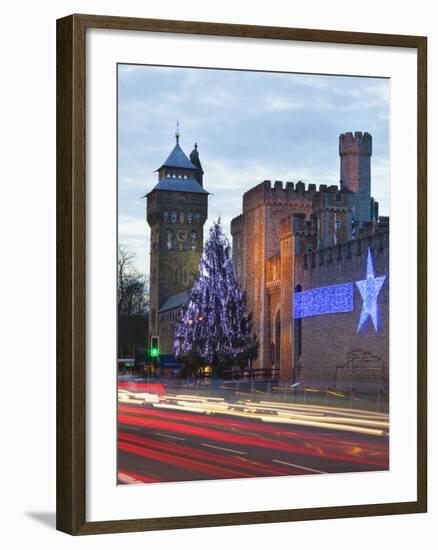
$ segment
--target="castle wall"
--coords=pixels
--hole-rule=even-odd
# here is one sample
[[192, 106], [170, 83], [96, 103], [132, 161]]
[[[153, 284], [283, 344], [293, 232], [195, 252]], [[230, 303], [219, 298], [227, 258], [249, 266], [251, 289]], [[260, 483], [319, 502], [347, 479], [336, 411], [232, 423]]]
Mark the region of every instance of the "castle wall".
[[232, 246], [232, 255], [233, 263], [238, 284], [242, 289], [245, 288], [245, 281], [246, 267], [245, 269], [244, 237], [245, 233], [244, 228], [244, 215], [242, 214], [232, 220], [231, 224]]
[[[267, 337], [269, 349], [269, 361], [262, 366], [265, 367], [278, 369], [277, 375], [281, 367], [280, 362], [280, 351], [281, 345], [279, 341], [276, 341], [275, 324], [276, 319], [280, 319], [280, 330], [281, 328], [281, 285], [279, 283], [268, 288], [268, 317], [269, 319]], [[278, 345], [280, 348], [276, 349]]]
[[[385, 387], [388, 381], [389, 281], [387, 277], [378, 298], [381, 327], [376, 332], [370, 319], [358, 333], [357, 328], [363, 301], [357, 288], [354, 284], [354, 308], [352, 312], [321, 315], [301, 319], [300, 356], [295, 362], [296, 346], [295, 324], [292, 313], [294, 290], [298, 285], [303, 290], [343, 283], [360, 281], [366, 278], [368, 246], [373, 251], [375, 275], [388, 274], [389, 256], [389, 240], [387, 227], [376, 233], [376, 222], [365, 222], [357, 240], [346, 241], [350, 235], [351, 201], [353, 194], [323, 187], [319, 192], [312, 191], [307, 195], [300, 190], [301, 201], [288, 199], [288, 190], [277, 185], [277, 191], [265, 182], [256, 188], [255, 196], [243, 197], [247, 210], [232, 221], [233, 255], [240, 284], [247, 294], [248, 310], [253, 313], [254, 327], [261, 345], [255, 368], [279, 367], [281, 383], [289, 383], [298, 380], [306, 384], [341, 388], [352, 385], [366, 389], [367, 385]], [[311, 216], [323, 214], [330, 220], [325, 230], [331, 244], [335, 242], [333, 232], [335, 213], [341, 221], [338, 237], [340, 244], [305, 252], [309, 239], [315, 228]]]
[[281, 252], [281, 268], [280, 275], [281, 279], [280, 296], [281, 331], [280, 346], [280, 382], [291, 384], [294, 380], [294, 350], [293, 317], [293, 304], [295, 281], [295, 242], [291, 218], [287, 218], [282, 221], [280, 232]]
[[378, 297], [381, 326], [377, 332], [369, 319], [361, 330], [357, 331], [362, 305], [362, 297], [354, 284], [354, 310], [347, 313], [333, 313], [298, 319], [293, 318], [294, 288], [305, 290], [366, 279], [367, 257], [368, 246], [373, 251], [376, 276], [388, 273], [389, 258], [388, 219], [377, 225], [377, 205], [371, 197], [371, 168], [372, 138], [367, 132], [348, 132], [339, 136], [339, 149], [341, 164], [341, 187], [320, 185], [318, 189], [312, 184], [307, 187], [302, 183], [264, 181], [244, 194], [242, 214], [232, 221], [233, 259], [240, 287], [246, 291], [248, 310], [253, 313], [254, 326], [260, 345], [256, 368], [268, 368], [273, 365], [279, 368], [281, 382], [286, 383], [297, 380], [310, 384], [337, 387], [359, 384], [364, 388], [368, 384], [386, 386], [388, 378], [388, 311], [389, 281], [387, 277]]
[[233, 238], [233, 259], [239, 283], [242, 289], [246, 292], [247, 300], [247, 308], [253, 315], [253, 326], [259, 340], [259, 355], [254, 364], [254, 368], [265, 368], [271, 362], [271, 334], [266, 267], [269, 258], [280, 253], [280, 242], [279, 237], [281, 220], [295, 213], [301, 213], [309, 217], [312, 210], [312, 200], [317, 191], [315, 185], [309, 185], [308, 190], [302, 182], [295, 183], [276, 181], [273, 185], [267, 180], [245, 193], [243, 197], [243, 214], [232, 220], [231, 231]]
[[[246, 275], [243, 288], [246, 292], [247, 304], [247, 309], [253, 313], [253, 326], [254, 330], [259, 336], [259, 357], [255, 364], [255, 368], [260, 368], [260, 363], [266, 364], [268, 357], [266, 334], [268, 329], [267, 322], [267, 300], [265, 264], [266, 262], [266, 238], [263, 228], [267, 224], [266, 215], [266, 211], [262, 204], [258, 207], [253, 209], [245, 215], [245, 231], [243, 237], [243, 248], [242, 252]], [[251, 284], [246, 284], [247, 280], [251, 280]]]
[[313, 248], [317, 249], [335, 245], [339, 242], [344, 242], [351, 239], [352, 231], [352, 217], [354, 198], [354, 194], [345, 189], [340, 190], [335, 186], [331, 186], [325, 189], [320, 187], [320, 191], [314, 196], [312, 208], [316, 219], [316, 237]]
[[387, 387], [389, 372], [389, 234], [386, 232], [354, 241], [329, 249], [296, 258], [295, 271], [295, 280], [304, 290], [336, 284], [366, 280], [368, 247], [372, 251], [375, 276], [387, 275], [378, 297], [377, 303], [380, 323], [379, 330], [375, 331], [372, 321], [368, 319], [365, 326], [358, 332], [358, 325], [363, 301], [358, 288], [354, 284], [354, 308], [352, 312], [318, 315], [302, 319], [302, 353], [297, 369], [301, 383], [342, 389], [351, 386], [361, 389], [380, 387]]

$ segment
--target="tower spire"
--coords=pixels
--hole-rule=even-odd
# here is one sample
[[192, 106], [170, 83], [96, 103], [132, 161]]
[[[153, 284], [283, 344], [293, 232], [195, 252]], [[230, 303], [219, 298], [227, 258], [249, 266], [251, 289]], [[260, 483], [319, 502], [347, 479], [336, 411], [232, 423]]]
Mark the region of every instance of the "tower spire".
[[179, 143], [180, 132], [179, 131], [179, 121], [177, 121], [176, 126], [176, 130], [175, 134], [176, 142]]
[[194, 148], [192, 151], [190, 155], [190, 160], [193, 165], [197, 168], [197, 171], [195, 176], [198, 182], [202, 187], [203, 185], [203, 174], [204, 174], [199, 156], [198, 148], [198, 144], [196, 143], [194, 144]]

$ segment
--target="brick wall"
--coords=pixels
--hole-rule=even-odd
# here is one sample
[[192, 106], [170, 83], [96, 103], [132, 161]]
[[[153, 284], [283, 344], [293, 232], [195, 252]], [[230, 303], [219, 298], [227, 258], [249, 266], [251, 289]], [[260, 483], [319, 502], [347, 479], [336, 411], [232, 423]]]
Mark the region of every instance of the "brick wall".
[[302, 354], [298, 366], [300, 381], [308, 384], [335, 387], [343, 387], [352, 380], [353, 385], [366, 389], [367, 386], [385, 386], [389, 376], [389, 278], [388, 274], [389, 258], [389, 233], [383, 233], [355, 241], [315, 254], [302, 255], [296, 259], [296, 284], [300, 284], [303, 290], [334, 284], [359, 281], [366, 278], [368, 247], [372, 251], [374, 263], [375, 276], [387, 275], [377, 300], [380, 324], [379, 330], [376, 332], [370, 318], [362, 329], [358, 332], [358, 325], [362, 304], [362, 298], [356, 285], [354, 285], [354, 308], [352, 312], [321, 315], [302, 319]]
[[284, 183], [277, 180], [273, 185], [267, 180], [245, 193], [243, 197], [243, 213], [231, 221], [231, 230], [233, 241], [233, 260], [240, 286], [246, 292], [248, 309], [253, 315], [253, 325], [259, 340], [259, 355], [254, 364], [254, 368], [264, 368], [271, 365], [271, 345], [270, 306], [267, 285], [267, 266], [270, 258], [280, 253], [280, 225], [282, 220], [294, 214], [301, 213], [307, 216], [311, 215], [313, 198], [317, 192], [315, 185], [309, 185], [307, 190], [302, 182], [295, 184], [291, 182]]

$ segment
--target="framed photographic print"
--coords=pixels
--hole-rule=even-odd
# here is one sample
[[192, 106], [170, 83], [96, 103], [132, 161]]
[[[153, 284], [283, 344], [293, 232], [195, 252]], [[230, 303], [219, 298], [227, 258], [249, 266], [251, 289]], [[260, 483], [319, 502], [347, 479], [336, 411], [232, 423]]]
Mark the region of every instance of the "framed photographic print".
[[426, 38], [422, 37], [81, 15], [73, 15], [57, 21], [57, 316], [57, 528], [72, 535], [426, 512], [426, 225], [427, 219]]

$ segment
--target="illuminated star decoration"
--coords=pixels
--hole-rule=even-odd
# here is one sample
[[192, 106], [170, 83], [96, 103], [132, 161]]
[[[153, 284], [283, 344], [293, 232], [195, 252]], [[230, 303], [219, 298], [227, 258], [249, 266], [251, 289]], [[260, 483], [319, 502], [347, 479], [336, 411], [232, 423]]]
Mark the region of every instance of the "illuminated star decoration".
[[359, 332], [366, 322], [369, 316], [370, 317], [377, 332], [378, 328], [378, 318], [377, 299], [386, 277], [385, 275], [375, 278], [374, 271], [373, 261], [370, 249], [368, 249], [366, 279], [361, 281], [357, 281], [356, 284], [362, 297], [363, 301], [359, 322], [357, 330]]

